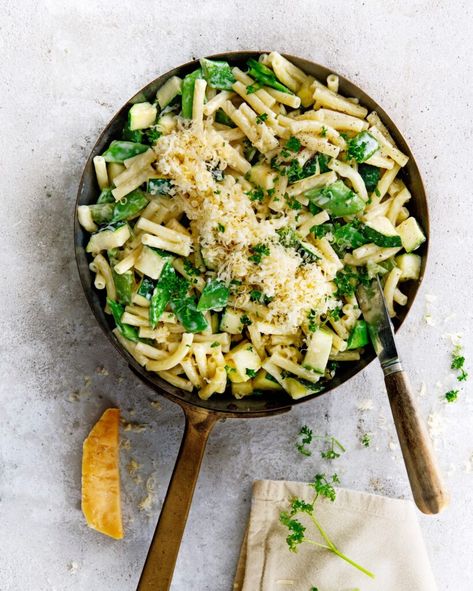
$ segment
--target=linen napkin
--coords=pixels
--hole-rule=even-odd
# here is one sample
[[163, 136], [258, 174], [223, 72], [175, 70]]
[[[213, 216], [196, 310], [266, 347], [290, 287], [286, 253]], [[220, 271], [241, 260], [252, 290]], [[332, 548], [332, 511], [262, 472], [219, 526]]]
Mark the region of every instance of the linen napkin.
[[[290, 498], [299, 497], [310, 503], [314, 492], [306, 483], [264, 480], [254, 482], [250, 517], [241, 552], [234, 583], [234, 591], [310, 591], [313, 586], [320, 591], [431, 591], [437, 590], [417, 519], [415, 506], [411, 501], [394, 499], [366, 493], [339, 488], [334, 503], [322, 497], [317, 502], [316, 509], [318, 520], [338, 549], [353, 560], [375, 574], [375, 579], [370, 578], [327, 550], [305, 543], [299, 545], [297, 553], [290, 552], [285, 540], [289, 532], [279, 521], [280, 512], [288, 509]], [[302, 517], [303, 524], [307, 525], [306, 537], [322, 542], [317, 531]]]

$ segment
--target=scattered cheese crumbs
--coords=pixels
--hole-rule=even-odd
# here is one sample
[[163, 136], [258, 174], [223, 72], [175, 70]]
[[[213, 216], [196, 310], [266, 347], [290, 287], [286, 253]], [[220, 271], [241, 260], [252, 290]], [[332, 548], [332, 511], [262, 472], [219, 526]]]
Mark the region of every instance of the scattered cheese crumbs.
[[432, 314], [429, 312], [427, 312], [424, 316], [424, 320], [428, 326], [436, 326], [436, 322], [433, 318]]
[[373, 410], [374, 406], [373, 400], [371, 399], [363, 399], [357, 403], [357, 409], [361, 411], [368, 411]]
[[430, 436], [434, 443], [438, 443], [438, 440], [441, 439], [446, 427], [445, 423], [445, 419], [437, 412], [433, 412], [428, 415], [427, 424]]
[[96, 373], [100, 375], [107, 376], [109, 375], [109, 373], [107, 369], [103, 366], [98, 366], [96, 369]]
[[138, 503], [138, 507], [140, 510], [147, 511], [151, 509], [155, 500], [156, 494], [155, 486], [156, 486], [155, 478], [152, 474], [146, 481], [146, 487], [147, 495]]
[[72, 574], [74, 574], [78, 571], [79, 567], [79, 564], [75, 561], [71, 561], [68, 565], [67, 567], [68, 571]]
[[398, 447], [398, 446], [394, 441], [390, 441], [388, 445], [390, 450], [393, 451], [397, 449]]
[[422, 398], [426, 396], [427, 390], [426, 383], [422, 381], [421, 385], [418, 395], [421, 399]]
[[452, 343], [452, 345], [456, 346], [460, 344], [462, 340], [463, 334], [462, 332], [458, 332], [456, 333], [444, 333], [442, 336], [447, 339]]
[[120, 442], [120, 448], [126, 450], [130, 450], [131, 448], [131, 443], [129, 439], [123, 438]]
[[146, 424], [142, 424], [135, 422], [130, 422], [123, 420], [121, 420], [124, 431], [129, 432], [142, 432], [146, 430], [147, 426]]
[[473, 453], [468, 460], [464, 461], [464, 463], [463, 472], [468, 473], [472, 473], [473, 471]]
[[157, 400], [149, 400], [150, 406], [155, 409], [157, 410], [161, 410], [161, 403]]
[[110, 408], [105, 411], [84, 442], [82, 464], [82, 509], [87, 522], [88, 526], [104, 534], [117, 539], [123, 538], [123, 531], [121, 511], [119, 467], [119, 436], [120, 410], [116, 408]]
[[437, 300], [437, 296], [436, 296], [432, 294], [426, 294], [425, 297], [426, 302], [431, 303]]
[[126, 466], [126, 468], [131, 478], [135, 483], [136, 484], [140, 484], [142, 481], [141, 477], [138, 473], [138, 472], [141, 467], [139, 463], [134, 459], [130, 457], [130, 460]]
[[378, 418], [378, 426], [381, 428], [379, 429], [386, 430], [387, 428], [387, 419], [385, 415], [380, 414]]

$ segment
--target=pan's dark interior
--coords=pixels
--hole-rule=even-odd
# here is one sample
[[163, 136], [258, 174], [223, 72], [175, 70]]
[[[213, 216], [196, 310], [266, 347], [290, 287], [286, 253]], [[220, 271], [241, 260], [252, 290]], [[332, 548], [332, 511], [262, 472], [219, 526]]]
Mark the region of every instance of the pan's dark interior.
[[[79, 273], [86, 296], [95, 316], [105, 333], [117, 349], [126, 359], [133, 371], [153, 389], [178, 402], [188, 403], [210, 410], [234, 416], [254, 416], [285, 411], [294, 405], [299, 404], [334, 389], [363, 369], [374, 358], [374, 354], [370, 349], [360, 361], [340, 364], [334, 379], [328, 384], [326, 390], [294, 402], [287, 394], [268, 393], [262, 396], [252, 396], [238, 400], [234, 399], [231, 394], [215, 395], [206, 401], [200, 400], [196, 394], [185, 392], [160, 379], [157, 375], [149, 373], [136, 362], [116, 341], [111, 331], [114, 327], [112, 318], [103, 312], [104, 295], [93, 287], [93, 277], [88, 267], [89, 261], [85, 252], [85, 246], [88, 240], [87, 234], [82, 230], [75, 214], [75, 250]], [[92, 160], [94, 156], [103, 152], [108, 144], [119, 135], [124, 125], [130, 105], [148, 99], [154, 100], [156, 90], [170, 77], [174, 75], [183, 76], [198, 67], [198, 62], [194, 61], [178, 67], [154, 80], [129, 100], [114, 117], [102, 133], [87, 161], [78, 191], [77, 205], [90, 204], [95, 202], [99, 194]], [[386, 113], [374, 101], [355, 85], [340, 76], [340, 92], [346, 96], [353, 96], [359, 98], [360, 102], [370, 110], [376, 110], [394, 138], [399, 148], [409, 156], [409, 161], [403, 171], [405, 183], [414, 197], [408, 208], [420, 221], [428, 238], [429, 226], [427, 200], [419, 171], [411, 152], [404, 139]], [[322, 80], [333, 71], [301, 58], [287, 55], [285, 56], [307, 73]], [[396, 330], [403, 323], [419, 287], [420, 282], [407, 282], [403, 288], [409, 299], [408, 305], [399, 309], [399, 315], [395, 322]], [[243, 66], [249, 58], [259, 56], [261, 52], [248, 51], [220, 54], [208, 57], [218, 59], [226, 59], [233, 65]], [[419, 252], [423, 257], [422, 277], [425, 269], [428, 240]]]

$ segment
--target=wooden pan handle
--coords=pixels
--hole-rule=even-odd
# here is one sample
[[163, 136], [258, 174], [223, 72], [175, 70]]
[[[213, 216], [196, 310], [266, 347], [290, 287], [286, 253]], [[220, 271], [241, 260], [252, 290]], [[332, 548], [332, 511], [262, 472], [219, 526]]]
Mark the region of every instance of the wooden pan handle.
[[208, 437], [218, 417], [215, 413], [189, 406], [183, 406], [186, 422], [184, 434], [178, 456], [153, 538], [138, 586], [136, 591], [169, 591], [176, 561], [184, 531]]
[[395, 424], [415, 502], [420, 510], [426, 514], [436, 514], [442, 511], [449, 503], [449, 496], [444, 486], [425, 424], [421, 417], [414, 398], [407, 375], [403, 370], [385, 376], [385, 382]]

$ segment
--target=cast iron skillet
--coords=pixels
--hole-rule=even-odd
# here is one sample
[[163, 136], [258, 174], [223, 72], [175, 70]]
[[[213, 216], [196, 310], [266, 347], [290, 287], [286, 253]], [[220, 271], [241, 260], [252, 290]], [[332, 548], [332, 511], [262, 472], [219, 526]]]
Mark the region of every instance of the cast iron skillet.
[[[208, 436], [215, 422], [224, 418], [253, 418], [269, 416], [289, 411], [293, 405], [309, 402], [320, 394], [329, 392], [345, 382], [360, 371], [373, 360], [374, 354], [370, 349], [360, 361], [345, 363], [338, 368], [336, 376], [327, 386], [324, 391], [305, 398], [293, 401], [285, 394], [268, 394], [236, 400], [229, 395], [215, 395], [205, 402], [195, 394], [182, 391], [142, 368], [119, 344], [111, 332], [114, 327], [112, 318], [104, 313], [104, 296], [94, 288], [92, 274], [89, 269], [85, 248], [88, 238], [75, 216], [75, 252], [80, 277], [87, 299], [98, 322], [109, 339], [139, 378], [156, 391], [180, 405], [184, 412], [186, 421], [184, 434], [176, 463], [138, 588], [141, 591], [165, 591], [169, 589], [173, 572]], [[79, 186], [76, 206], [95, 203], [98, 195], [98, 191], [92, 159], [96, 155], [102, 153], [111, 141], [119, 136], [124, 125], [131, 104], [145, 100], [154, 101], [156, 91], [170, 76], [177, 75], [182, 77], [198, 67], [198, 61], [193, 61], [173, 69], [154, 80], [128, 101], [113, 118], [99, 137], [87, 161]], [[409, 162], [403, 170], [403, 179], [414, 197], [408, 208], [420, 221], [428, 238], [429, 232], [429, 222], [427, 200], [420, 173], [408, 145], [390, 118], [378, 104], [354, 84], [340, 75], [340, 91], [342, 95], [357, 97], [370, 111], [376, 110], [401, 150], [409, 156]], [[419, 281], [406, 284], [407, 305], [399, 310], [399, 316], [396, 321], [396, 329], [401, 326], [413, 302], [424, 273], [427, 253], [427, 240], [419, 253], [423, 257], [421, 277]], [[305, 59], [287, 55], [288, 59], [307, 73], [323, 81], [333, 71]], [[252, 51], [242, 51], [214, 55], [209, 58], [227, 60], [233, 65], [244, 66], [249, 58], [258, 58], [262, 52]]]

